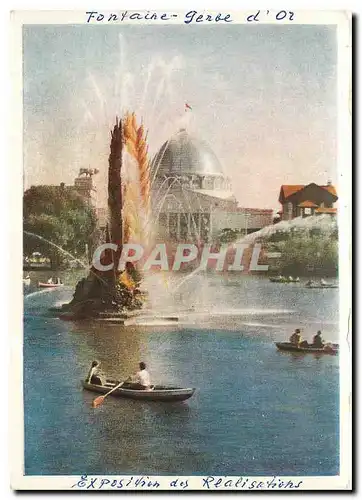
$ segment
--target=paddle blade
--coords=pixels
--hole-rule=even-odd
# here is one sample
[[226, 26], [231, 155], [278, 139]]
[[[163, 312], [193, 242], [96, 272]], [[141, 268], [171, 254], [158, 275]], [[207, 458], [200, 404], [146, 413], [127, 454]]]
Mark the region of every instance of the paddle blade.
[[102, 405], [103, 402], [105, 398], [105, 396], [101, 396], [97, 397], [97, 398], [93, 400], [92, 405], [93, 408], [97, 408], [98, 406]]

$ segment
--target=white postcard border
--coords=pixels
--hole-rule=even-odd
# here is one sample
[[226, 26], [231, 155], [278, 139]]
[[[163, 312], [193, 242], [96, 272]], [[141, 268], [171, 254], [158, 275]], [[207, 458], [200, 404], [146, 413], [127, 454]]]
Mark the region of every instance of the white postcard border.
[[[12, 262], [18, 262], [20, 267], [12, 266], [10, 292], [12, 299], [12, 306], [10, 346], [11, 352], [10, 402], [11, 442], [10, 452], [12, 488], [16, 490], [56, 490], [83, 489], [78, 486], [72, 486], [81, 480], [80, 476], [23, 476], [24, 437], [23, 424], [24, 420], [22, 382], [23, 364], [22, 353], [22, 322], [23, 300], [21, 282], [22, 259], [21, 234], [22, 221], [21, 210], [23, 168], [22, 151], [22, 24], [86, 24], [85, 11], [14, 11], [12, 15], [11, 54], [11, 64], [13, 91], [12, 108], [12, 131], [11, 138], [13, 146], [11, 153], [12, 162], [10, 208], [12, 215], [10, 237], [21, 244], [12, 246]], [[339, 11], [328, 12], [308, 11], [298, 11], [294, 22], [276, 20], [269, 17], [267, 23], [298, 24], [338, 24], [338, 127], [339, 131], [338, 160], [340, 203], [339, 223], [340, 231], [340, 332], [346, 332], [346, 337], [340, 339], [340, 449], [341, 464], [339, 476], [303, 477], [279, 476], [282, 481], [290, 481], [296, 484], [302, 481], [299, 490], [351, 489], [351, 449], [352, 437], [351, 414], [351, 327], [350, 322], [351, 304], [351, 125], [351, 16], [347, 12]], [[159, 489], [170, 489], [169, 482], [178, 477], [189, 482], [188, 490], [205, 490], [202, 485], [206, 476], [142, 476], [161, 483]], [[254, 9], [244, 12], [232, 11], [233, 23], [246, 24], [248, 15], [254, 13]], [[247, 480], [249, 485], [254, 481], [266, 483], [273, 477], [245, 476], [241, 470], [239, 476]], [[92, 476], [88, 477], [113, 481], [131, 476]], [[172, 20], [173, 25], [183, 23], [182, 15], [177, 20]], [[236, 481], [240, 478], [228, 476], [224, 480]], [[104, 483], [101, 489], [117, 488]], [[145, 23], [139, 20], [123, 22], [137, 24]], [[220, 486], [216, 489], [228, 490], [231, 486]], [[21, 388], [19, 392], [13, 390], [14, 386]], [[165, 21], [151, 21], [156, 25]], [[108, 9], [105, 13], [115, 12]], [[258, 489], [267, 489], [264, 485]], [[216, 481], [221, 476], [214, 476]]]

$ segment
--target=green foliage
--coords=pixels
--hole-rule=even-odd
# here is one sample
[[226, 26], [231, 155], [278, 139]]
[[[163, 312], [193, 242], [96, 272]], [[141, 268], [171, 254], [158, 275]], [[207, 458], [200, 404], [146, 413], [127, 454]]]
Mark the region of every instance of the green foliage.
[[218, 240], [220, 243], [230, 243], [236, 241], [240, 236], [240, 235], [239, 231], [231, 229], [232, 228], [226, 228], [221, 231], [219, 235]]
[[[96, 215], [94, 209], [73, 189], [60, 186], [33, 186], [24, 193], [23, 204], [23, 229], [28, 232], [33, 233], [49, 241], [78, 258], [84, 258], [87, 244], [91, 253], [98, 239], [98, 234], [96, 228]], [[24, 255], [30, 255], [36, 251], [50, 257], [53, 263], [63, 264], [71, 258], [46, 241], [24, 233]]]
[[279, 242], [284, 241], [289, 238], [289, 233], [284, 232], [280, 231], [277, 231], [271, 235], [268, 239], [269, 242]]
[[[281, 233], [278, 235], [279, 241], [272, 237], [268, 241], [272, 241], [274, 250], [281, 252], [282, 256], [276, 268], [280, 273], [286, 275], [301, 276], [311, 274], [330, 276], [336, 276], [338, 271], [338, 233], [325, 233], [315, 230], [309, 232], [305, 230], [293, 233]], [[284, 235], [283, 240], [280, 235]]]

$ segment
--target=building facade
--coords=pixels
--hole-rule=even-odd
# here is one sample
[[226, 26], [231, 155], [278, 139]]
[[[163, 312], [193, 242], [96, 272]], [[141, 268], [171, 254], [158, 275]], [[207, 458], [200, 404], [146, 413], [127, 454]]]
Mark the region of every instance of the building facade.
[[279, 213], [282, 220], [290, 220], [296, 217], [306, 217], [312, 215], [329, 214], [334, 217], [337, 213], [337, 209], [333, 205], [338, 199], [335, 187], [330, 182], [326, 185], [318, 185], [314, 183], [306, 185], [282, 185], [280, 190], [279, 201], [282, 205], [282, 209]]
[[93, 176], [98, 173], [98, 169], [81, 168], [78, 175], [75, 179], [73, 189], [77, 191], [89, 204], [95, 206], [96, 202], [96, 189], [93, 180]]
[[158, 228], [158, 237], [164, 240], [183, 241], [212, 241], [225, 229], [232, 229], [244, 234], [258, 230], [265, 226], [272, 224], [273, 210], [240, 208], [233, 194], [230, 179], [225, 175], [220, 162], [207, 143], [189, 135], [185, 129], [182, 129], [163, 145], [152, 161], [152, 176], [154, 180], [152, 191], [152, 202], [153, 216]]
[[74, 185], [70, 186], [67, 186], [63, 183], [60, 184], [60, 189], [66, 189], [70, 191], [77, 192], [88, 204], [94, 208], [96, 213], [98, 226], [101, 229], [105, 229], [106, 227], [108, 216], [108, 209], [104, 207], [97, 207], [97, 190], [93, 180], [93, 176], [99, 172], [97, 169], [80, 168], [78, 175], [74, 180]]

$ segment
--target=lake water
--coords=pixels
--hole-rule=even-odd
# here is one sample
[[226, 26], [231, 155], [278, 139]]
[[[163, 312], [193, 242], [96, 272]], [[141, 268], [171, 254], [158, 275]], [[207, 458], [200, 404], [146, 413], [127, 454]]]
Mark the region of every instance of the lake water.
[[[177, 307], [171, 304], [169, 287], [157, 304], [168, 310], [180, 311], [180, 325], [123, 327], [116, 325], [100, 325], [94, 322], [72, 323], [49, 317], [48, 308], [70, 300], [74, 288], [40, 291], [30, 288], [24, 298], [25, 473], [33, 475], [123, 474], [298, 475], [336, 475], [339, 470], [339, 379], [338, 356], [294, 355], [277, 351], [273, 342], [287, 338], [299, 326], [308, 340], [320, 328], [326, 340], [338, 341], [338, 290], [308, 290], [301, 284], [274, 284], [262, 277], [203, 275], [188, 280], [177, 294]], [[149, 403], [109, 397], [101, 407], [94, 409], [90, 405], [96, 395], [82, 390], [80, 381], [86, 374], [93, 359], [99, 359], [106, 374], [121, 380], [136, 371], [139, 360], [147, 362], [153, 382], [196, 387], [196, 394], [183, 403]]]

